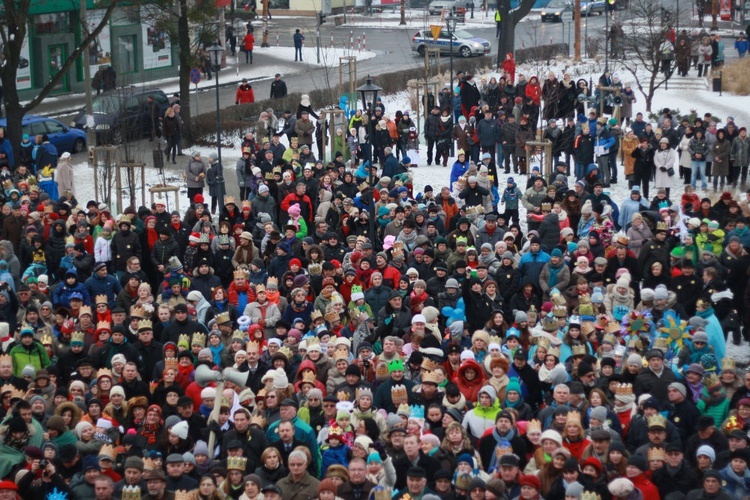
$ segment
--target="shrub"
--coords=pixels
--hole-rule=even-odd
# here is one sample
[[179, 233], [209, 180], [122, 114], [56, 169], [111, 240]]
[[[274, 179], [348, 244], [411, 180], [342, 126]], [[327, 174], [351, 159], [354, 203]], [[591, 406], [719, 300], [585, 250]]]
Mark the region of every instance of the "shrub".
[[750, 73], [750, 58], [737, 59], [731, 63], [725, 65], [721, 71], [723, 80], [724, 91], [739, 95], [750, 95], [750, 80], [748, 76]]

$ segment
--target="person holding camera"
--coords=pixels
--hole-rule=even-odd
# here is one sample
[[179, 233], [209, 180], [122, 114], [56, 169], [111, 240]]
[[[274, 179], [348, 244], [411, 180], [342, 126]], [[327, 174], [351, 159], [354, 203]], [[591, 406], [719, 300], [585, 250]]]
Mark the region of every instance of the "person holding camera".
[[[83, 470], [88, 471], [76, 475], [81, 477], [81, 484], [87, 485], [79, 490], [75, 490], [66, 483], [62, 476], [58, 473], [54, 464], [43, 458], [40, 449], [39, 458], [32, 459], [29, 469], [22, 469], [22, 474], [18, 480], [18, 495], [23, 498], [46, 498], [54, 492], [70, 497], [76, 494], [75, 498], [95, 498], [93, 482], [100, 473], [96, 457], [91, 456], [86, 459], [94, 459], [90, 463], [96, 467], [87, 469], [87, 462], [85, 458]], [[76, 480], [75, 475], [71, 484], [72, 486]]]

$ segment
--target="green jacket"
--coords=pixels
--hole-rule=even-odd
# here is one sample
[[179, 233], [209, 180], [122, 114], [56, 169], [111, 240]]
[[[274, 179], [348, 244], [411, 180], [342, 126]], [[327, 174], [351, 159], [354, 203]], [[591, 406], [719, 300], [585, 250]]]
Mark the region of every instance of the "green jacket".
[[705, 387], [701, 398], [696, 405], [701, 414], [711, 416], [714, 420], [716, 427], [720, 428], [723, 422], [728, 418], [729, 412], [729, 399], [724, 394], [724, 390], [722, 389], [723, 398], [720, 402], [711, 404], [708, 403], [709, 397]]
[[13, 362], [13, 372], [15, 376], [20, 377], [23, 369], [26, 365], [33, 365], [36, 371], [46, 368], [50, 365], [50, 359], [43, 345], [38, 340], [34, 340], [28, 349], [20, 342], [15, 345], [11, 350], [9, 354]]

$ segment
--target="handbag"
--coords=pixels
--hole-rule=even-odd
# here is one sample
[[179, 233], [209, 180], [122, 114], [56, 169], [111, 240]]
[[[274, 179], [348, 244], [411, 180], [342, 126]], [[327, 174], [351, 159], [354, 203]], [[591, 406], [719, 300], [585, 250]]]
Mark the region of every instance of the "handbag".
[[669, 167], [667, 171], [668, 176], [673, 177], [675, 175], [675, 171], [673, 167]]

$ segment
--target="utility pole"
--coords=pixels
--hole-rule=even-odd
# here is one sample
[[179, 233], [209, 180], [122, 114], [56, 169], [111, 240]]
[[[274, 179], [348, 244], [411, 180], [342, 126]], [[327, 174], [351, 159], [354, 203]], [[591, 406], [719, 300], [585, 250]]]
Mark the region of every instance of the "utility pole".
[[575, 62], [581, 62], [581, 0], [575, 0], [574, 15], [575, 32], [574, 49], [574, 58]]
[[[92, 147], [96, 146], [96, 133], [94, 127], [92, 95], [91, 83], [92, 85], [89, 49], [87, 46], [83, 54], [84, 68], [85, 92], [86, 120], [87, 125], [86, 129], [87, 141], [87, 146]], [[90, 28], [87, 22], [87, 11], [86, 0], [80, 0], [80, 9], [81, 25], [85, 31], [84, 35], [88, 34]], [[91, 43], [97, 43], [95, 41]]]

